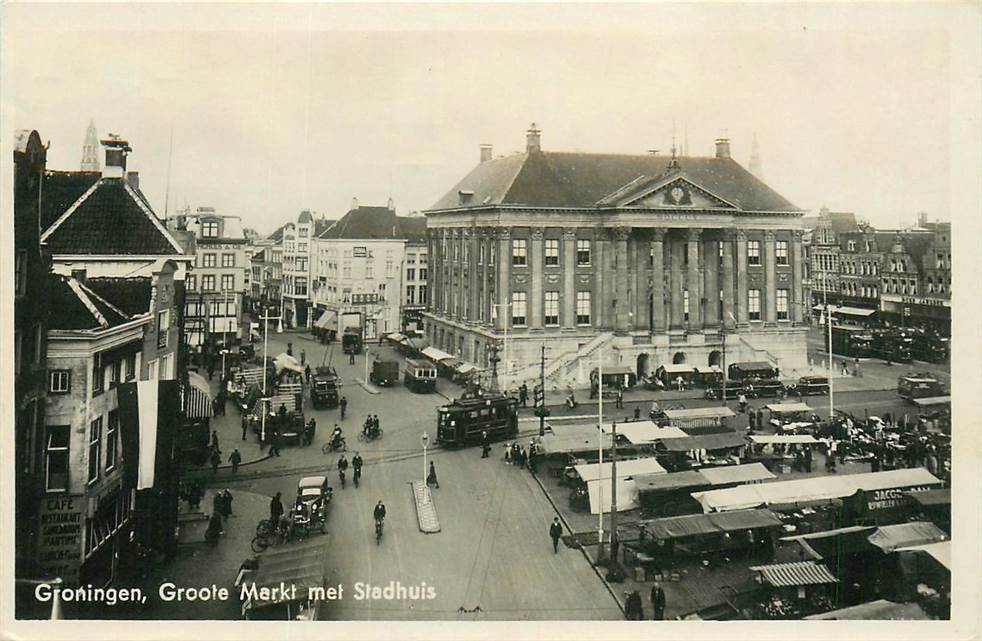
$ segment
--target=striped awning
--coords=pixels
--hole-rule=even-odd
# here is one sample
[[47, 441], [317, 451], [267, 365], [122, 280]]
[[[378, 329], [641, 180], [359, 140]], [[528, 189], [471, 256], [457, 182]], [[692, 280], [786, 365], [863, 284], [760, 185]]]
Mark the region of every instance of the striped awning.
[[787, 587], [829, 584], [839, 582], [825, 566], [814, 561], [804, 561], [788, 563], [749, 567], [750, 570], [760, 572], [762, 579], [771, 585], [777, 587]]
[[211, 418], [214, 414], [213, 400], [210, 394], [210, 388], [208, 382], [200, 375], [195, 372], [188, 372], [188, 385], [181, 390], [182, 404], [186, 418]]

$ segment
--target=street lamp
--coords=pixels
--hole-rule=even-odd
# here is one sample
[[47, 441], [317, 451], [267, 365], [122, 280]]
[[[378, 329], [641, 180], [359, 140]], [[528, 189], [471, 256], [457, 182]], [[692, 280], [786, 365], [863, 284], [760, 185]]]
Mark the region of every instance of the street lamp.
[[282, 317], [282, 308], [279, 316], [274, 317], [269, 315], [269, 310], [267, 309], [265, 314], [261, 318], [264, 322], [264, 343], [262, 369], [263, 372], [262, 377], [263, 385], [262, 392], [263, 394], [262, 405], [261, 441], [265, 441], [265, 431], [267, 411], [266, 404], [269, 400], [267, 397], [267, 384], [266, 367], [268, 355], [268, 324], [270, 320], [276, 320], [281, 321]]
[[[423, 462], [424, 472], [423, 476], [424, 488], [426, 484], [426, 479], [428, 471], [427, 462], [427, 447], [429, 440], [428, 433], [424, 431], [421, 436], [421, 439], [423, 451]], [[426, 496], [426, 493], [424, 493], [424, 501]]]
[[[504, 334], [503, 339], [503, 358], [505, 365], [505, 372], [509, 372], [508, 349], [508, 327], [510, 323], [508, 316], [505, 316], [503, 320], [503, 330]], [[492, 303], [490, 307], [496, 309], [500, 307], [510, 308], [513, 304], [509, 302], [507, 303]]]

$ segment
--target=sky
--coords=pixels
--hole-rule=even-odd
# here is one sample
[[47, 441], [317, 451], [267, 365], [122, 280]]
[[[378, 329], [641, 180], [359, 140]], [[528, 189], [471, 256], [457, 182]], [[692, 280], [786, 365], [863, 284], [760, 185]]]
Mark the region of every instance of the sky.
[[951, 220], [952, 68], [949, 30], [957, 17], [942, 4], [814, 5], [780, 3], [761, 5], [403, 5], [5, 5], [2, 74], [6, 129], [36, 129], [49, 144], [49, 169], [78, 170], [86, 128], [91, 118], [101, 136], [118, 132], [134, 147], [129, 163], [158, 214], [208, 205], [265, 234], [309, 208], [331, 219], [344, 215], [355, 196], [361, 204], [382, 205], [391, 196], [400, 215], [429, 208], [478, 162], [480, 143], [491, 143], [497, 156], [524, 150], [526, 129], [533, 120], [541, 128], [543, 150], [638, 153], [654, 148], [668, 154], [674, 137], [692, 155], [713, 155], [715, 137], [730, 137], [734, 159], [747, 166], [754, 135], [758, 140], [765, 182], [801, 209], [849, 211], [879, 227], [911, 225], [920, 210], [933, 219]]

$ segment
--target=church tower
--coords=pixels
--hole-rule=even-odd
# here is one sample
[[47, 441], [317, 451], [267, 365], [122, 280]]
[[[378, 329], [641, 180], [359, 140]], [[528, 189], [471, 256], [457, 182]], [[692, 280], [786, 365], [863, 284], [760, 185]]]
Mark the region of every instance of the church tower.
[[756, 133], [755, 132], [752, 142], [752, 150], [748, 169], [756, 178], [763, 180], [762, 165]]
[[96, 129], [93, 122], [90, 120], [83, 146], [83, 154], [81, 164], [81, 171], [93, 171], [97, 172], [101, 170], [99, 158], [99, 143]]

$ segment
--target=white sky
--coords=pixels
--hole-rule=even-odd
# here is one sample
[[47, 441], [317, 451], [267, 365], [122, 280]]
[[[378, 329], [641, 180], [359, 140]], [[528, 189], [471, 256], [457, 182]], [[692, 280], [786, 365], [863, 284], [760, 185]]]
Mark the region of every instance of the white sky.
[[429, 207], [477, 163], [480, 143], [493, 143], [496, 155], [524, 149], [524, 131], [533, 120], [541, 127], [544, 150], [642, 153], [653, 147], [669, 152], [674, 118], [680, 144], [686, 127], [691, 155], [712, 155], [714, 138], [727, 130], [735, 158], [746, 166], [756, 132], [767, 183], [801, 208], [849, 210], [881, 227], [909, 224], [921, 209], [932, 218], [951, 219], [949, 33], [958, 17], [949, 4], [919, 5], [514, 6], [238, 6], [234, 5], [128, 6], [7, 5], [4, 9], [3, 90], [10, 128], [35, 128], [50, 142], [49, 169], [78, 169], [86, 126], [93, 118], [101, 136], [110, 131], [122, 134], [135, 148], [129, 162], [158, 213], [164, 214], [170, 128], [174, 128], [170, 206], [214, 206], [266, 234], [307, 207], [336, 219], [346, 211], [354, 195], [363, 204], [383, 204], [391, 194], [400, 213]]

